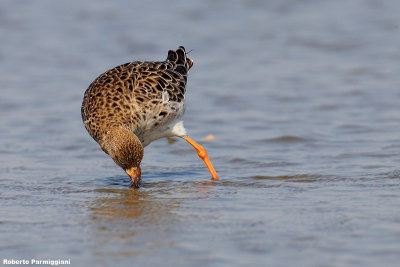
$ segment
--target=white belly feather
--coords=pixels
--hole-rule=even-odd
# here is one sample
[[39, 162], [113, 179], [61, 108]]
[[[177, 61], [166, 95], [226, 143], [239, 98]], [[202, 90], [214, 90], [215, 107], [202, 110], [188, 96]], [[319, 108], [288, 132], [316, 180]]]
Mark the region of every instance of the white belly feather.
[[[152, 117], [144, 122], [136, 129], [135, 133], [141, 142], [144, 147], [151, 143], [153, 141], [165, 137], [171, 137], [176, 136], [181, 137], [186, 136], [186, 131], [184, 127], [182, 119], [184, 111], [184, 103], [173, 103], [169, 102], [168, 105], [163, 107], [162, 110], [168, 110], [168, 115], [160, 117], [158, 116]], [[159, 114], [160, 110], [154, 110], [154, 114]], [[173, 106], [173, 109], [170, 108]]]

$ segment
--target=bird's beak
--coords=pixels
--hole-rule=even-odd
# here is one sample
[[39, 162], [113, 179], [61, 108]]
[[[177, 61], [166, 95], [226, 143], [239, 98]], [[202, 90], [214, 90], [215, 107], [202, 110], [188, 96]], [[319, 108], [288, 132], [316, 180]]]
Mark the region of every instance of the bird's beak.
[[141, 168], [139, 167], [133, 167], [131, 168], [126, 170], [126, 173], [130, 176], [132, 184], [132, 186], [136, 187], [137, 188], [139, 187], [141, 180]]

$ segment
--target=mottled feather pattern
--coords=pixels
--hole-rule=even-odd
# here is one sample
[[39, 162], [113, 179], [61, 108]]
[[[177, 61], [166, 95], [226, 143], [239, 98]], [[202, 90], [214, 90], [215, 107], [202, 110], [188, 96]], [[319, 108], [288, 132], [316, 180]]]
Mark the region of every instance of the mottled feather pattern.
[[177, 50], [169, 50], [166, 61], [135, 61], [118, 66], [104, 73], [94, 80], [85, 92], [81, 111], [84, 124], [87, 130], [100, 146], [129, 176], [134, 187], [139, 187], [141, 179], [141, 171], [140, 164], [143, 158], [144, 147], [159, 138], [177, 136], [184, 139], [193, 146], [208, 168], [214, 180], [219, 178], [204, 148], [188, 136], [183, 124], [185, 92], [188, 71], [193, 65], [193, 61], [187, 57], [184, 47], [180, 46]]
[[92, 137], [101, 144], [102, 139], [110, 128], [114, 127], [123, 126], [130, 131], [135, 133], [142, 142], [147, 143], [142, 133], [145, 133], [147, 129], [161, 127], [183, 115], [184, 107], [184, 97], [187, 79], [187, 74], [193, 63], [186, 55], [184, 47], [180, 47], [175, 51], [170, 49], [166, 61], [135, 61], [121, 65], [107, 71], [94, 80], [85, 93], [81, 111], [83, 120], [86, 128]]

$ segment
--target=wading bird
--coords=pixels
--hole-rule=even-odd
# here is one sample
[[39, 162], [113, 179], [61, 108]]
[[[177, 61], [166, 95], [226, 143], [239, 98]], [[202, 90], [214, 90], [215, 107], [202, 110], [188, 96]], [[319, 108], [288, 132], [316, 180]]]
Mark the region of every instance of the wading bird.
[[130, 177], [133, 186], [139, 187], [141, 180], [141, 170], [140, 165], [144, 151], [144, 147], [153, 141], [163, 137], [177, 136], [186, 140], [197, 150], [199, 157], [203, 159], [211, 174], [213, 180], [219, 178], [204, 148], [188, 136], [184, 127], [182, 119], [184, 111], [187, 76], [188, 71], [193, 65], [193, 61], [188, 57], [184, 47], [180, 46], [177, 50], [169, 50], [167, 59], [163, 61], [135, 61], [121, 65], [109, 70], [102, 74], [90, 84], [84, 95], [81, 111], [82, 117], [85, 127], [89, 133], [100, 146]]

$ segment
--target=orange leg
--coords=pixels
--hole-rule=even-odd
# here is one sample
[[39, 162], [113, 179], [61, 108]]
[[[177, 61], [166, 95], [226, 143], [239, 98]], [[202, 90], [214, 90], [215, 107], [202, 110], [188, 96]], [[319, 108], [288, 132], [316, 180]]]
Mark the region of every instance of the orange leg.
[[200, 145], [194, 141], [194, 140], [187, 136], [185, 136], [184, 139], [188, 142], [197, 150], [198, 154], [199, 157], [202, 158], [209, 170], [212, 176], [213, 181], [218, 179], [218, 175], [215, 170], [209, 158], [205, 149]]

